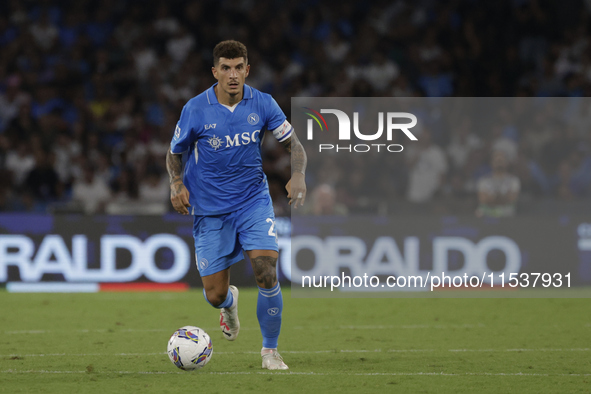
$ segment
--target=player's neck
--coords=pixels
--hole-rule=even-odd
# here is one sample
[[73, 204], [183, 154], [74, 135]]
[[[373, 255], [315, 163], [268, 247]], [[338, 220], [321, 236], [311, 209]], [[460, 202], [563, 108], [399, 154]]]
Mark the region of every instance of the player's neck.
[[218, 102], [221, 104], [229, 106], [233, 106], [240, 102], [243, 98], [244, 88], [242, 90], [239, 94], [231, 95], [220, 89], [219, 84], [214, 87], [214, 91], [216, 95]]

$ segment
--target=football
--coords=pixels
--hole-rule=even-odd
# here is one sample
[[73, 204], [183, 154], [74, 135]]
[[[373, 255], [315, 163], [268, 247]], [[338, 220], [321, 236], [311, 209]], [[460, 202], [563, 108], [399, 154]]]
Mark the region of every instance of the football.
[[168, 342], [167, 349], [168, 356], [173, 364], [179, 368], [188, 371], [200, 369], [208, 363], [212, 356], [213, 351], [212, 344], [210, 337], [203, 329], [193, 326], [184, 326], [173, 333]]

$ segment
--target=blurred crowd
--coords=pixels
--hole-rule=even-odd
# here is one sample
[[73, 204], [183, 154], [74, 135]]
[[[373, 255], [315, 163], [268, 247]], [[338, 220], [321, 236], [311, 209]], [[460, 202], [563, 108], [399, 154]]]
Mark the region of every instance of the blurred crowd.
[[[89, 213], [162, 213], [171, 209], [164, 157], [183, 104], [216, 82], [211, 75], [212, 49], [218, 41], [234, 38], [247, 44], [251, 71], [246, 83], [273, 95], [289, 117], [291, 97], [331, 96], [338, 97], [396, 96], [400, 97], [547, 96], [582, 97], [591, 95], [591, 0], [559, 2], [548, 0], [449, 0], [305, 1], [203, 0], [197, 1], [69, 0], [5, 0], [0, 5], [0, 211], [35, 211], [80, 210]], [[495, 169], [488, 163], [507, 161], [506, 170], [518, 179], [520, 193], [528, 196], [570, 200], [589, 198], [591, 178], [588, 119], [589, 107], [572, 116], [580, 116], [583, 127], [557, 124], [539, 129], [501, 128], [475, 134], [469, 122], [445, 136], [425, 132], [414, 152], [393, 159], [390, 170], [377, 177], [388, 201], [420, 203], [451, 198], [478, 200], [496, 183], [478, 181]], [[372, 180], [363, 174], [364, 163], [347, 174], [359, 190], [339, 190], [337, 179], [317, 177], [310, 182], [310, 200], [317, 193], [333, 199], [337, 212], [359, 212], [378, 205], [359, 192]], [[289, 214], [283, 185], [289, 180], [289, 156], [269, 137], [264, 143], [265, 167], [278, 215]], [[428, 187], [415, 179], [429, 177]], [[494, 158], [495, 151], [503, 151], [504, 159]]]

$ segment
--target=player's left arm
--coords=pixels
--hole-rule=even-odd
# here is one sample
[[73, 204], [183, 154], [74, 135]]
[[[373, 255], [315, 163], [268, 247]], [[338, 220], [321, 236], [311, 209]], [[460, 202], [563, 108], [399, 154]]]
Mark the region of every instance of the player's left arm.
[[280, 142], [291, 155], [292, 175], [290, 180], [286, 186], [290, 206], [293, 202], [294, 209], [304, 204], [306, 197], [305, 173], [307, 164], [307, 156], [304, 149], [295, 132], [295, 130], [292, 130], [290, 137], [284, 141]]

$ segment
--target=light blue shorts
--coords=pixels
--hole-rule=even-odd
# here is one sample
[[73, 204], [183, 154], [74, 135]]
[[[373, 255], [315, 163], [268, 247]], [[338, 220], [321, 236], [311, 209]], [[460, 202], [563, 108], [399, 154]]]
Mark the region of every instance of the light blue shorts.
[[275, 228], [275, 219], [272, 202], [270, 196], [264, 195], [238, 210], [227, 214], [208, 216], [194, 216], [193, 232], [195, 243], [196, 264], [201, 276], [208, 276], [227, 268], [243, 259], [243, 251], [256, 250], [273, 250], [278, 251], [277, 234]]

